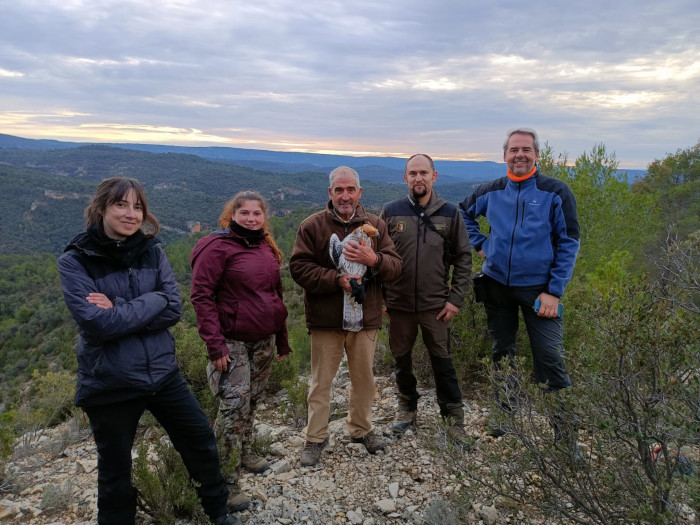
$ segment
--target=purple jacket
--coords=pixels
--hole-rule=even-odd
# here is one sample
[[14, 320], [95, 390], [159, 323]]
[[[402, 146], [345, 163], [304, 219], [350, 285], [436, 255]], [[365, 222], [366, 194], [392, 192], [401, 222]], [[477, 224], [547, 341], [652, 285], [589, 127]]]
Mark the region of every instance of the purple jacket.
[[278, 356], [290, 354], [286, 322], [287, 310], [283, 302], [282, 284], [279, 264], [272, 249], [267, 243], [252, 244], [228, 229], [216, 231], [198, 241], [191, 254], [190, 261], [193, 269], [191, 292], [191, 301], [196, 312], [199, 334], [206, 344], [209, 359], [213, 361], [229, 354], [224, 340], [259, 341], [275, 333]]

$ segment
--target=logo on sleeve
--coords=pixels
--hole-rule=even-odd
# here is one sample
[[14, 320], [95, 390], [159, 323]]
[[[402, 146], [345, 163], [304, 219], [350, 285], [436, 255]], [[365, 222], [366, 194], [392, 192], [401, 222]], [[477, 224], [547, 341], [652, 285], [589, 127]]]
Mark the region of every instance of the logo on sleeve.
[[407, 224], [406, 221], [398, 221], [396, 224], [394, 231], [397, 232], [405, 232], [407, 228]]

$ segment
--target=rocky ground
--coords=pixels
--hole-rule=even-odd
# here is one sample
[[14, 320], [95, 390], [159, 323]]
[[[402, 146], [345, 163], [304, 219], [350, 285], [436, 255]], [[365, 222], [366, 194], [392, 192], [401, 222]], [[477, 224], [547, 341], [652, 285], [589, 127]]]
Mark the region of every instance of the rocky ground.
[[[245, 474], [241, 481], [242, 489], [254, 499], [251, 508], [239, 515], [244, 524], [301, 524], [316, 525], [339, 524], [368, 525], [393, 524], [433, 525], [526, 523], [542, 524], [551, 522], [527, 506], [514, 507], [505, 500], [490, 499], [443, 459], [445, 454], [435, 454], [436, 448], [445, 448], [445, 437], [437, 414], [438, 410], [433, 390], [423, 390], [419, 405], [419, 428], [395, 440], [390, 429], [396, 405], [392, 378], [377, 378], [377, 396], [374, 408], [375, 431], [392, 438], [390, 447], [370, 456], [363, 446], [350, 441], [344, 419], [349, 379], [343, 368], [335, 379], [332, 397], [335, 419], [330, 423], [331, 437], [318, 465], [308, 468], [300, 467], [299, 455], [305, 439], [301, 430], [290, 425], [282, 416], [285, 393], [269, 398], [260, 410], [256, 430], [258, 442], [269, 443], [271, 469], [261, 475]], [[96, 449], [85, 425], [77, 429], [74, 422], [36, 435], [25, 436], [16, 447], [15, 455], [7, 466], [7, 478], [13, 481], [11, 490], [0, 496], [0, 519], [8, 523], [47, 524], [96, 524]], [[484, 455], [493, 439], [485, 434], [484, 427], [489, 411], [471, 399], [465, 408], [467, 433], [478, 438], [477, 446], [467, 454], [469, 462], [477, 468], [489, 469]], [[460, 505], [464, 512], [458, 517], [452, 509], [454, 501], [469, 491], [469, 504]], [[155, 521], [140, 511], [137, 524], [148, 525]]]
[[[392, 378], [377, 378], [377, 396], [374, 409], [375, 431], [392, 438], [392, 443], [386, 450], [370, 456], [362, 445], [350, 442], [344, 418], [349, 380], [346, 370], [342, 368], [335, 380], [332, 396], [335, 419], [330, 423], [331, 435], [319, 465], [308, 468], [300, 467], [299, 455], [304, 442], [303, 432], [283, 421], [279, 406], [284, 400], [284, 394], [270, 398], [260, 410], [256, 430], [259, 441], [270, 443], [270, 470], [261, 475], [244, 474], [240, 486], [254, 499], [251, 508], [239, 514], [242, 521], [249, 524], [316, 524], [345, 523], [358, 525], [446, 523], [441, 518], [447, 507], [446, 501], [462, 490], [467, 483], [430, 452], [431, 441], [445, 439], [439, 428], [434, 391], [424, 391], [419, 403], [419, 428], [394, 441], [390, 429], [396, 405]], [[43, 432], [23, 437], [7, 467], [8, 478], [14, 483], [0, 501], [0, 518], [8, 523], [47, 524], [87, 524], [96, 522], [96, 448], [86, 427], [79, 428], [72, 422]], [[517, 513], [507, 516], [485, 502], [472, 506], [472, 523], [494, 523], [519, 522]], [[484, 413], [473, 404], [466, 409], [466, 421], [472, 435], [478, 433], [483, 425]], [[145, 525], [154, 521], [140, 511], [138, 522]]]

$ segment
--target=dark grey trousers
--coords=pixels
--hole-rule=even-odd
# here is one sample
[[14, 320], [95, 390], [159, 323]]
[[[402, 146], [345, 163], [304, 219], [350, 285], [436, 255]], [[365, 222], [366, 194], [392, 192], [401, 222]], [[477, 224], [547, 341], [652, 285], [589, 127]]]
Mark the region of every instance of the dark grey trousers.
[[505, 286], [490, 278], [487, 278], [487, 294], [485, 302], [488, 330], [491, 337], [494, 365], [498, 368], [504, 365], [501, 361], [506, 358], [511, 366], [515, 367], [515, 356], [516, 340], [519, 321], [518, 310], [522, 311], [530, 342], [533, 359], [533, 375], [538, 384], [547, 384], [547, 391], [556, 391], [570, 386], [571, 383], [563, 362], [564, 349], [563, 344], [563, 320], [559, 318], [550, 318], [538, 317], [533, 308], [536, 298], [546, 289], [546, 285], [527, 287], [519, 287]]

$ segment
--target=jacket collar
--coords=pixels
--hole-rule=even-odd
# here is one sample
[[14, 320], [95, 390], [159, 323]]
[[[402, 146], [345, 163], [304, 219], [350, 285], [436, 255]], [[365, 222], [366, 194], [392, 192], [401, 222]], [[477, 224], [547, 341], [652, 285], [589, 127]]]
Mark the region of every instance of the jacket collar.
[[508, 179], [508, 184], [511, 184], [517, 187], [522, 187], [526, 185], [534, 184], [539, 174], [539, 166], [532, 175], [521, 181], [516, 181], [508, 176], [505, 177]]
[[[445, 199], [439, 196], [435, 188], [432, 188], [430, 198], [427, 204], [424, 209], [425, 214], [429, 216], [446, 203]], [[411, 203], [415, 203], [415, 205], [419, 206], [415, 200], [414, 200], [413, 196], [409, 194], [407, 197]]]
[[327, 204], [325, 209], [326, 213], [330, 216], [333, 221], [341, 224], [348, 225], [360, 223], [364, 223], [368, 218], [368, 216], [362, 204], [358, 203], [355, 209], [355, 213], [351, 219], [347, 221], [343, 221], [335, 212], [331, 200], [329, 200]]

